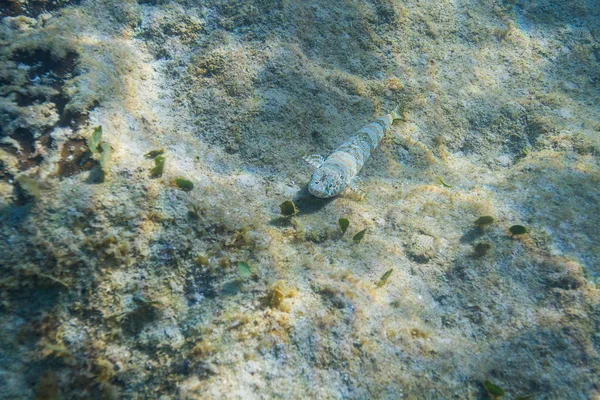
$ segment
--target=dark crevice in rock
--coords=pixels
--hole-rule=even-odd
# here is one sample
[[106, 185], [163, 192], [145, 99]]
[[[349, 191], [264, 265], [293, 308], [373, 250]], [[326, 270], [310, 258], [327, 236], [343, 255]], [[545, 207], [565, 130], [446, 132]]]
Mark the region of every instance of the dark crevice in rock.
[[87, 146], [85, 140], [81, 139], [70, 139], [63, 145], [59, 165], [58, 176], [67, 177], [92, 169], [97, 163], [92, 157], [92, 155]]
[[0, 17], [15, 16], [23, 15], [31, 17], [36, 17], [42, 13], [56, 11], [66, 6], [79, 4], [81, 0], [30, 0], [26, 2], [15, 0], [6, 0], [1, 2], [0, 3]]

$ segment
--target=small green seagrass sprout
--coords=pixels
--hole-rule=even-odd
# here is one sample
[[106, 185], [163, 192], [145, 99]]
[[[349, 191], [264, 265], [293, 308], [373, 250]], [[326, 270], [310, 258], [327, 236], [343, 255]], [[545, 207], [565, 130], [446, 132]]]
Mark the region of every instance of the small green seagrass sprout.
[[356, 234], [355, 236], [354, 234], [353, 240], [358, 243], [359, 242], [363, 239], [367, 230], [367, 228], [364, 229]]
[[438, 176], [438, 180], [442, 186], [446, 187], [447, 188], [452, 188], [452, 186], [446, 183], [441, 176]]
[[87, 143], [88, 147], [91, 152], [96, 152], [97, 149], [102, 135], [102, 126], [98, 126], [94, 128], [92, 135], [88, 138]]
[[174, 181], [175, 185], [180, 189], [181, 189], [185, 191], [191, 191], [194, 187], [193, 183], [190, 181], [184, 178], [178, 178], [174, 179]]
[[101, 152], [99, 161], [102, 172], [105, 176], [107, 176], [109, 172], [109, 164], [111, 148], [110, 147], [107, 142], [101, 142], [100, 145]]
[[496, 399], [500, 397], [503, 397], [505, 394], [504, 390], [492, 383], [488, 380], [486, 380], [483, 385], [493, 399]]
[[393, 271], [393, 269], [390, 269], [384, 273], [377, 284], [375, 285], [379, 288], [385, 285], [387, 282]]
[[193, 219], [198, 220], [202, 214], [204, 212], [203, 211], [199, 206], [195, 204], [191, 204], [190, 207], [190, 209], [188, 211], [188, 216]]
[[163, 306], [161, 302], [157, 300], [151, 300], [146, 298], [141, 295], [137, 294], [136, 293], [133, 297], [134, 300], [142, 304], [152, 306], [159, 306], [157, 307]]
[[491, 224], [494, 222], [494, 218], [490, 216], [482, 216], [478, 218], [474, 223], [476, 226], [481, 227]]
[[514, 225], [509, 228], [509, 230], [512, 235], [521, 235], [526, 233], [527, 231], [527, 230], [524, 226], [520, 225]]
[[153, 150], [145, 154], [144, 157], [149, 159], [153, 159], [160, 155], [161, 155], [164, 153], [164, 149], [160, 149], [156, 150]]
[[342, 233], [342, 235], [345, 234], [345, 233], [348, 228], [350, 223], [348, 219], [344, 218], [340, 218], [338, 221], [340, 229], [341, 229]]
[[243, 279], [247, 279], [251, 277], [252, 273], [249, 266], [246, 262], [242, 261], [239, 261], [237, 267], [238, 273]]
[[155, 158], [154, 159], [155, 166], [151, 169], [151, 177], [161, 177], [164, 171], [165, 160], [165, 156], [160, 155]]
[[299, 210], [296, 207], [292, 201], [288, 200], [280, 204], [280, 210], [281, 214], [285, 217], [289, 217], [293, 216], [297, 214]]
[[69, 284], [62, 280], [48, 274], [46, 274], [38, 272], [37, 275], [40, 277], [42, 277], [50, 280], [54, 282], [59, 284], [68, 289], [69, 288]]
[[101, 139], [103, 133], [102, 126], [95, 127], [91, 136], [87, 140], [87, 144], [89, 151], [88, 153], [83, 155], [79, 163], [82, 165], [94, 155], [92, 154], [100, 151], [99, 159], [100, 169], [100, 175], [99, 177], [101, 182], [105, 180], [109, 173], [109, 165], [111, 150], [111, 148], [109, 144]]

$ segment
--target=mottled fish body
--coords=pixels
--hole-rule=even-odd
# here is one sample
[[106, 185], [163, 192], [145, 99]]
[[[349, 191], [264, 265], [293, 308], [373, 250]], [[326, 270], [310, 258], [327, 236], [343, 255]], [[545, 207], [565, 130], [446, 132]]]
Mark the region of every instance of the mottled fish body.
[[401, 118], [399, 106], [391, 112], [381, 117], [357, 131], [355, 135], [339, 147], [325, 159], [318, 155], [308, 156], [304, 159], [316, 168], [312, 175], [307, 188], [311, 194], [320, 198], [327, 198], [339, 195], [348, 185], [358, 191], [353, 181], [371, 154], [377, 147], [391, 127], [394, 121]]

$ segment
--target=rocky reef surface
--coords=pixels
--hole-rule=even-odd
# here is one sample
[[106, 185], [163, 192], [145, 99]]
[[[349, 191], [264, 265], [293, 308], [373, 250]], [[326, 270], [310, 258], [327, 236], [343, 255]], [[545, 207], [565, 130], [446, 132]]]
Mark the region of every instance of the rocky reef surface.
[[[201, 399], [241, 398], [486, 399], [505, 391], [507, 398], [598, 398], [600, 365], [600, 7], [592, 0], [561, 1], [307, 0], [10, 0], [0, 11], [0, 399], [120, 398]], [[359, 128], [401, 103], [405, 114], [362, 170], [359, 185], [368, 195], [362, 200], [349, 192], [328, 201], [311, 197], [305, 189], [312, 170], [299, 159], [304, 153], [327, 155]], [[284, 217], [278, 205], [293, 200], [298, 213]], [[337, 223], [342, 217], [350, 222], [344, 234]], [[514, 224], [525, 227], [526, 234], [515, 234]], [[355, 233], [367, 229], [362, 240], [352, 240]]]

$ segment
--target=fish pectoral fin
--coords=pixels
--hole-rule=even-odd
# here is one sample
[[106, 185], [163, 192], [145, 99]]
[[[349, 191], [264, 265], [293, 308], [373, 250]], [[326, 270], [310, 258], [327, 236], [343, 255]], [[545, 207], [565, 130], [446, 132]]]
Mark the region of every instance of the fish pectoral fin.
[[399, 103], [396, 107], [390, 114], [392, 116], [393, 120], [404, 120], [405, 118], [404, 114], [405, 108], [405, 104], [403, 103]]
[[306, 155], [302, 156], [302, 159], [310, 165], [315, 168], [315, 169], [320, 167], [325, 161], [323, 157], [317, 154], [309, 154], [311, 155]]
[[366, 192], [359, 188], [358, 183], [356, 178], [351, 180], [348, 183], [348, 187], [358, 196], [360, 200], [365, 200], [367, 196]]

